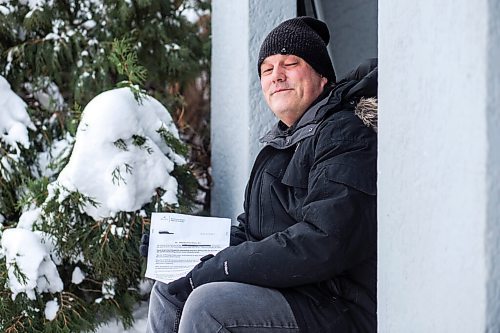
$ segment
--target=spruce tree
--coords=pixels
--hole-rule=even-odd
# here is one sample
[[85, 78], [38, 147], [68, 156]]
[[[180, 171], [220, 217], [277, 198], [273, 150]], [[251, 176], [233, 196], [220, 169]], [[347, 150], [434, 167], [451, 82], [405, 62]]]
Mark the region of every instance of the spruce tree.
[[[198, 184], [193, 175], [192, 164], [176, 163], [170, 173], [178, 182], [178, 203], [166, 200], [168, 189], [158, 187], [147, 203], [132, 211], [119, 211], [102, 218], [91, 214], [86, 208], [103, 205], [88, 194], [57, 184], [59, 174], [69, 163], [84, 108], [100, 93], [121, 87], [130, 91], [137, 104], [150, 103], [153, 97], [178, 116], [186, 105], [183, 94], [193, 82], [208, 75], [210, 49], [207, 18], [210, 4], [204, 1], [157, 1], [139, 0], [117, 1], [65, 1], [49, 0], [31, 1], [21, 0], [0, 3], [0, 73], [10, 84], [11, 88], [25, 103], [31, 124], [25, 124], [29, 135], [29, 143], [13, 145], [0, 138], [0, 237], [14, 230], [24, 233], [22, 224], [31, 219], [31, 232], [39, 238], [49, 254], [40, 262], [50, 272], [52, 261], [64, 287], [54, 292], [51, 287], [34, 289], [34, 295], [19, 291], [14, 297], [9, 285], [12, 273], [21, 285], [28, 278], [15, 261], [7, 262], [8, 256], [0, 251], [0, 330], [7, 332], [68, 332], [91, 331], [113, 316], [130, 326], [132, 306], [141, 298], [140, 286], [145, 267], [138, 253], [140, 235], [148, 229], [151, 211], [189, 212], [192, 208]], [[153, 129], [162, 140], [166, 156], [191, 157], [193, 150], [181, 141], [175, 131], [162, 126]], [[128, 137], [119, 138], [112, 143], [117, 150], [150, 152], [151, 139], [141, 132]], [[106, 175], [117, 186], [126, 182], [130, 174], [138, 171], [125, 164]], [[193, 12], [204, 13], [202, 20], [191, 18]]]

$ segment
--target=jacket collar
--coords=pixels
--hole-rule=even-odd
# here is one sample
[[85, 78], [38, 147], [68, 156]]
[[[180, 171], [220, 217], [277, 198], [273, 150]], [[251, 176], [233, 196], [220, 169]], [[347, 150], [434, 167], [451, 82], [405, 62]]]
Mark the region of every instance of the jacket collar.
[[319, 98], [302, 116], [295, 124], [290, 127], [288, 127], [280, 121], [266, 134], [259, 140], [262, 143], [266, 143], [278, 149], [285, 149], [310, 136], [314, 135], [318, 126], [326, 115], [328, 111], [338, 108], [342, 103], [343, 98], [349, 87], [354, 84], [351, 82], [338, 83], [334, 88], [329, 90], [322, 94], [323, 98]]
[[284, 149], [294, 145], [305, 138], [314, 135], [318, 126], [321, 122], [328, 114], [341, 108], [346, 109], [354, 109], [360, 99], [364, 97], [376, 97], [377, 93], [377, 77], [378, 71], [376, 59], [369, 59], [352, 71], [342, 80], [336, 84], [334, 88], [325, 90], [294, 125], [288, 127], [280, 121], [265, 135], [259, 140], [279, 149]]

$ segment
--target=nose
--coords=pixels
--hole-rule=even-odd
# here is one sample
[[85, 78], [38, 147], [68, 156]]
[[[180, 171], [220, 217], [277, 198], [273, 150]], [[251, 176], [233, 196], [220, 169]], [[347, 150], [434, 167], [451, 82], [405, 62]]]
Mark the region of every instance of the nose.
[[282, 82], [286, 80], [286, 76], [284, 70], [281, 66], [276, 66], [273, 68], [272, 77], [271, 76], [273, 84], [274, 83], [278, 82]]

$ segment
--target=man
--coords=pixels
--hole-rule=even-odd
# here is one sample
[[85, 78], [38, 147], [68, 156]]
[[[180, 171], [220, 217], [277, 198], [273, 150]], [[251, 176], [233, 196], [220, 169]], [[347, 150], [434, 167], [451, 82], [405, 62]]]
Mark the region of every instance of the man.
[[262, 44], [259, 55], [258, 68], [264, 99], [280, 121], [263, 139], [267, 143], [257, 157], [250, 176], [245, 195], [244, 213], [238, 217], [239, 226], [232, 228], [231, 246], [213, 256], [205, 257], [188, 275], [167, 285], [157, 281], [151, 294], [148, 332], [336, 332], [376, 332], [376, 157], [377, 145], [374, 120], [374, 101], [366, 98], [376, 96], [376, 63], [372, 61], [352, 72], [348, 78], [336, 83], [335, 73], [326, 48], [330, 36], [327, 26], [322, 22], [309, 17], [299, 17], [284, 22], [271, 31]]

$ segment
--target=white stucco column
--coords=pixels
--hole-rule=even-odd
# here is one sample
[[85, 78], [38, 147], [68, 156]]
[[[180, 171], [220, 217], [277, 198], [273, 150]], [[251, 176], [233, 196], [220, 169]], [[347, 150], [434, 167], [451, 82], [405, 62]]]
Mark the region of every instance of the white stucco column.
[[500, 0], [448, 0], [437, 2], [429, 0], [415, 1], [379, 0], [379, 161], [378, 196], [379, 200], [378, 305], [379, 332], [500, 332], [500, 105], [500, 31], [498, 19]]
[[243, 210], [244, 191], [253, 161], [260, 147], [258, 140], [276, 120], [262, 99], [257, 71], [257, 61], [260, 44], [270, 30], [282, 21], [296, 15], [296, 0], [241, 0], [236, 1], [220, 0], [212, 0], [212, 35], [211, 122], [212, 171], [213, 184], [211, 195], [211, 212], [212, 216], [230, 217], [234, 220]]

